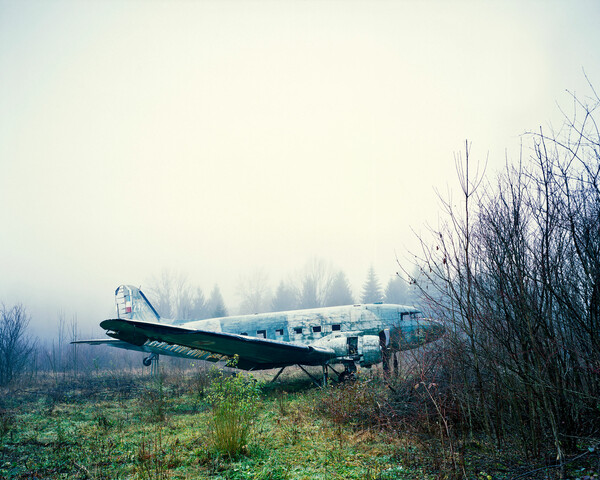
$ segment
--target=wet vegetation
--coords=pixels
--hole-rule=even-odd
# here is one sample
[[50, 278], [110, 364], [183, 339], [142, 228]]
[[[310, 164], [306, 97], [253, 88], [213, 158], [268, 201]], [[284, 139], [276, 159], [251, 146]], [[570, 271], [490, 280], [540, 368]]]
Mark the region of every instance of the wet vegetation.
[[[276, 384], [269, 383], [272, 371], [250, 376], [203, 365], [184, 368], [165, 364], [160, 375], [151, 376], [148, 371], [103, 371], [88, 374], [46, 375], [16, 383], [3, 391], [0, 414], [0, 478], [15, 479], [43, 478], [64, 479], [190, 479], [194, 478], [237, 479], [305, 479], [518, 478], [558, 478], [561, 469], [552, 468], [556, 461], [551, 442], [541, 448], [539, 456], [529, 456], [516, 431], [505, 435], [501, 441], [486, 434], [483, 429], [468, 429], [442, 375], [444, 367], [439, 354], [429, 350], [401, 357], [398, 371], [385, 376], [381, 370], [362, 371], [357, 381], [318, 388], [298, 369], [287, 370]], [[569, 478], [597, 475], [600, 461], [593, 438], [577, 439], [578, 451], [561, 471]], [[435, 375], [439, 383], [430, 382]]]

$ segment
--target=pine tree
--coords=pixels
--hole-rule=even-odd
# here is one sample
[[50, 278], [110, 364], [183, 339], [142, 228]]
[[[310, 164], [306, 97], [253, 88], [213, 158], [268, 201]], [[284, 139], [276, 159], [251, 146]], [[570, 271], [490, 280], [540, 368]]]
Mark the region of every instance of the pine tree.
[[388, 282], [385, 292], [385, 302], [391, 304], [403, 304], [410, 303], [408, 297], [408, 289], [405, 280], [395, 274]]
[[333, 281], [325, 299], [325, 306], [350, 305], [354, 303], [353, 295], [346, 275], [343, 271], [339, 271]]
[[191, 318], [198, 320], [207, 318], [212, 315], [208, 311], [208, 304], [206, 300], [205, 295], [199, 286], [196, 290], [196, 293], [193, 300], [193, 304], [191, 314]]
[[381, 286], [374, 270], [374, 267], [371, 265], [368, 272], [366, 281], [363, 285], [363, 288], [361, 298], [361, 303], [375, 303], [383, 301], [383, 294]]
[[289, 285], [281, 281], [277, 289], [274, 297], [272, 301], [272, 311], [283, 311], [296, 309], [298, 306], [298, 295], [296, 289]]
[[227, 309], [226, 309], [222, 295], [219, 288], [216, 283], [211, 293], [208, 303], [208, 310], [210, 314], [213, 318], [224, 317], [228, 315]]
[[315, 308], [321, 306], [317, 294], [317, 284], [315, 280], [311, 277], [305, 277], [305, 278], [302, 284], [302, 289], [300, 295], [300, 308]]

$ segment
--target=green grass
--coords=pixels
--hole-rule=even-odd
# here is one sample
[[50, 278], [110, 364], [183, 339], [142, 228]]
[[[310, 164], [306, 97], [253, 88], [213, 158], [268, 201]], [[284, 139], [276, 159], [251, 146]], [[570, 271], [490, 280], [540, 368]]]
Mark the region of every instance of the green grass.
[[450, 469], [435, 435], [415, 434], [396, 425], [393, 429], [384, 426], [376, 419], [384, 414], [378, 409], [385, 400], [386, 389], [375, 377], [345, 388], [316, 389], [301, 377], [287, 377], [280, 385], [265, 385], [259, 397], [243, 414], [248, 422], [248, 437], [243, 441], [244, 447], [231, 454], [215, 442], [214, 402], [210, 402], [210, 380], [192, 373], [167, 376], [160, 382], [147, 376], [123, 376], [106, 374], [56, 383], [48, 378], [18, 390], [2, 392], [0, 415], [0, 479], [197, 479], [366, 479], [461, 478], [509, 478], [511, 469], [521, 461], [510, 454], [492, 454], [496, 449], [483, 442], [475, 442], [463, 451], [462, 472]]
[[207, 392], [207, 399], [211, 408], [212, 443], [216, 452], [226, 455], [230, 459], [247, 452], [250, 434], [254, 428], [254, 424], [258, 417], [258, 409], [260, 408], [261, 384], [248, 374], [241, 372], [236, 375], [227, 375], [222, 371], [213, 378]]

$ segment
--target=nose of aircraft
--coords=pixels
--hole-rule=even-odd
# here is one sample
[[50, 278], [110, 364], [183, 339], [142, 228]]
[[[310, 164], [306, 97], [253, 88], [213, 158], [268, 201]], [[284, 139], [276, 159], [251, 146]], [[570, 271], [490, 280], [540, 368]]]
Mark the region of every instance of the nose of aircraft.
[[445, 332], [445, 327], [441, 322], [429, 319], [425, 320], [422, 320], [423, 324], [419, 327], [425, 330], [426, 342], [432, 342], [437, 340], [443, 336]]
[[443, 336], [445, 332], [445, 328], [441, 322], [429, 319], [417, 319], [399, 325], [391, 330], [391, 340], [390, 344], [392, 348], [403, 350], [415, 348], [427, 343], [436, 341]]

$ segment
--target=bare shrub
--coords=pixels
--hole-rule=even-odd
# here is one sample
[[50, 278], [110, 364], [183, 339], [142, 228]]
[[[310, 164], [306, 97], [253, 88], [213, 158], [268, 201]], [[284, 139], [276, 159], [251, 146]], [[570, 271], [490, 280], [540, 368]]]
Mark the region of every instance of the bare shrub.
[[324, 390], [316, 406], [317, 410], [325, 415], [338, 425], [351, 425], [357, 428], [377, 426], [381, 423], [380, 408], [381, 404], [384, 400], [381, 388], [374, 379], [362, 378], [352, 382], [346, 382]]
[[[595, 94], [587, 103], [573, 97], [575, 112], [565, 118], [565, 129], [547, 136], [542, 130], [529, 136], [532, 143], [531, 157], [505, 169], [492, 183], [485, 183], [482, 174], [477, 174], [470, 158], [470, 147], [467, 142], [464, 159], [457, 157], [457, 168], [463, 195], [463, 206], [457, 209], [455, 200], [445, 202], [446, 222], [433, 231], [432, 243], [423, 241], [420, 278], [415, 278], [435, 316], [444, 320], [448, 328], [448, 360], [444, 366], [452, 410], [472, 435], [481, 430], [501, 443], [505, 437], [519, 438], [524, 454], [537, 458], [552, 444], [559, 464], [564, 464], [566, 454], [576, 450], [577, 438], [593, 434], [600, 428], [597, 411], [600, 394], [600, 340], [600, 135], [595, 117], [600, 100]], [[425, 385], [438, 381], [427, 379]]]
[[30, 356], [34, 350], [35, 344], [33, 340], [28, 336], [27, 331], [30, 319], [23, 306], [19, 304], [9, 308], [2, 304], [0, 311], [0, 385], [5, 385], [12, 381], [15, 377], [24, 371], [28, 363]]

